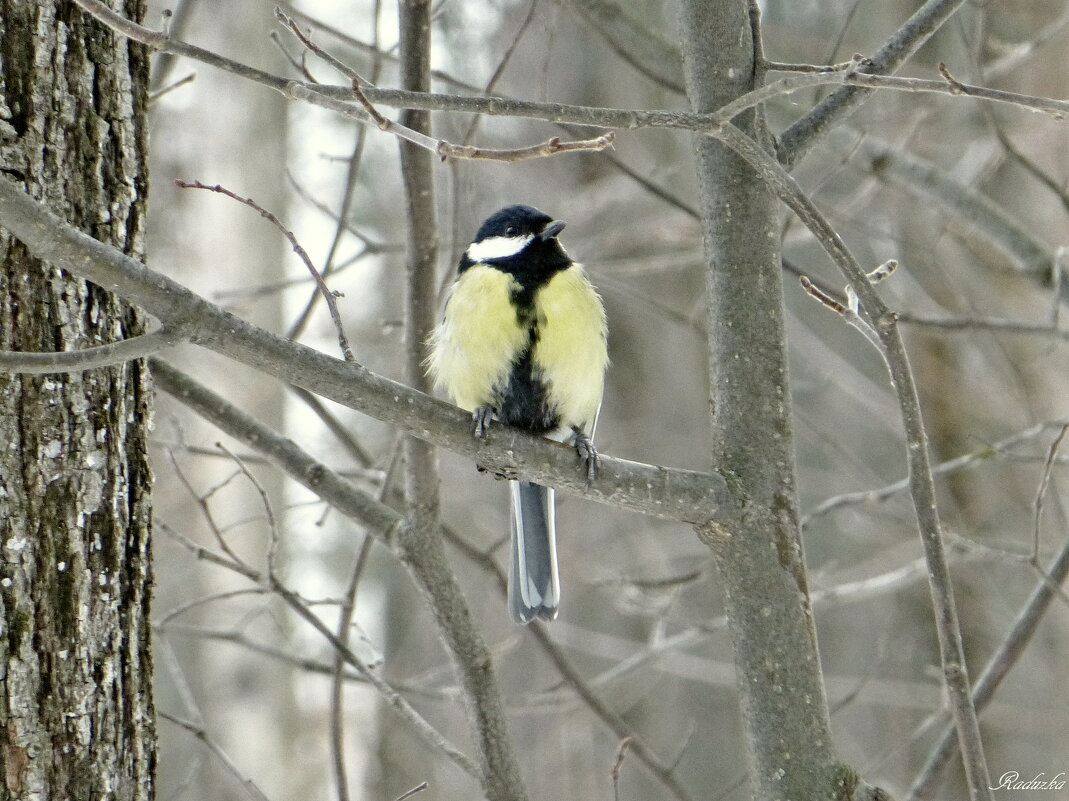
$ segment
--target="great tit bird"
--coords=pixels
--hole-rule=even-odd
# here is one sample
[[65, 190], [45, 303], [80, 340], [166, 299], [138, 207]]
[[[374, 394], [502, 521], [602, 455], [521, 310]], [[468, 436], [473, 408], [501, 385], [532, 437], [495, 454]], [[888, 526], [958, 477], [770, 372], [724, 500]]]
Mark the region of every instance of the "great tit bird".
[[[432, 336], [428, 367], [436, 385], [445, 389], [459, 406], [472, 412], [476, 437], [483, 437], [492, 419], [574, 445], [592, 478], [598, 465], [592, 438], [603, 394], [604, 374], [608, 363], [604, 306], [580, 264], [573, 261], [557, 239], [566, 224], [530, 206], [513, 204], [487, 218], [460, 259], [457, 278], [450, 290], [443, 321]], [[556, 617], [560, 596], [555, 534], [553, 490], [530, 482], [512, 480], [510, 484], [511, 550], [509, 577], [509, 609], [513, 620], [524, 625], [537, 616], [548, 621]]]

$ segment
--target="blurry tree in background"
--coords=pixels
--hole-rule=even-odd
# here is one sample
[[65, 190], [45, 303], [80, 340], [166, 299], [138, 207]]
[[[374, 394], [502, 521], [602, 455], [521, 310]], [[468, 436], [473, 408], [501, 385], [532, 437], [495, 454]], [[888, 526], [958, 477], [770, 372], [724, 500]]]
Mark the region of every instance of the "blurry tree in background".
[[[1069, 12], [1055, 0], [761, 3], [761, 22], [743, 0], [618, 3], [611, 0], [480, 0], [445, 3], [305, 0], [274, 14], [271, 0], [150, 4], [145, 26], [167, 30], [153, 72], [151, 266], [237, 316], [186, 302], [131, 275], [122, 291], [192, 344], [169, 350], [154, 367], [162, 393], [155, 432], [157, 530], [155, 628], [161, 799], [391, 799], [420, 786], [422, 798], [772, 798], [821, 787], [821, 797], [966, 798], [1032, 798], [1013, 783], [1058, 776], [1069, 744], [1069, 611], [1062, 583], [1069, 565], [1069, 528], [1061, 496], [1067, 427], [1063, 244], [1069, 234], [1066, 147], [1069, 88]], [[497, 429], [486, 445], [471, 443], [460, 418], [376, 377], [414, 384], [428, 299], [440, 294], [479, 221], [510, 202], [528, 202], [569, 223], [562, 242], [588, 269], [608, 306], [612, 366], [597, 438], [606, 470], [586, 491], [568, 455]], [[502, 596], [508, 516], [504, 486], [474, 471], [474, 456], [490, 468], [514, 467], [559, 487], [563, 612], [554, 624], [511, 625]], [[172, 185], [171, 178], [222, 186], [280, 217], [334, 293], [356, 361], [373, 376], [262, 337], [236, 318], [335, 355], [339, 338], [321, 294], [281, 233], [230, 196]], [[447, 160], [401, 156], [388, 122], [369, 124], [368, 109], [411, 126], [449, 144]], [[524, 149], [553, 139], [587, 146], [534, 158], [470, 158], [457, 147]], [[701, 115], [765, 84], [775, 89], [728, 119]], [[401, 431], [442, 443], [436, 466]], [[858, 276], [894, 258], [898, 270], [875, 285]], [[954, 658], [959, 636], [972, 687]], [[962, 692], [975, 694], [979, 736]], [[909, 412], [914, 379], [924, 420]], [[430, 85], [434, 97], [391, 91]]]

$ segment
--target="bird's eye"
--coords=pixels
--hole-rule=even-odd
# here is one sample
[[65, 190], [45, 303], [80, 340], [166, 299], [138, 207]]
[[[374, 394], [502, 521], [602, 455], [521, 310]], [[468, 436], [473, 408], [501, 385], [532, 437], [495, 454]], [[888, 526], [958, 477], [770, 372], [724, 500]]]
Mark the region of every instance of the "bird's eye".
[[506, 228], [505, 234], [510, 237], [515, 236], [517, 232], [516, 228], [512, 226]]

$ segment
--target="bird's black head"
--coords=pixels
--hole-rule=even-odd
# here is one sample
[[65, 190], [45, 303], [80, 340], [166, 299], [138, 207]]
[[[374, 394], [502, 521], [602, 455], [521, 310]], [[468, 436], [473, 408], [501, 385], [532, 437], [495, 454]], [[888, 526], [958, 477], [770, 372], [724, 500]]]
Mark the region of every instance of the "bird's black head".
[[556, 220], [534, 207], [523, 205], [512, 205], [499, 210], [484, 221], [460, 261], [460, 273], [475, 263], [488, 263], [511, 272], [536, 270], [540, 272], [561, 269], [572, 262], [555, 237], [566, 227], [564, 222]]

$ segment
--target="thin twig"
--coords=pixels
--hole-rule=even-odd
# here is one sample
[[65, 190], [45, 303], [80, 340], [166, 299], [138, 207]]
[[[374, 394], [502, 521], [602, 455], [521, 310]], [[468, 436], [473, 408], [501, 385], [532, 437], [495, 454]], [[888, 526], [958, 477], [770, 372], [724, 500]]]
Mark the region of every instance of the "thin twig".
[[766, 71], [813, 73], [821, 73], [823, 74], [844, 72], [856, 63], [852, 60], [826, 65], [798, 63], [787, 63], [771, 61], [766, 60], [763, 65]]
[[260, 502], [265, 514], [269, 534], [266, 561], [268, 571], [273, 574], [275, 570], [275, 560], [280, 546], [281, 538], [277, 522], [269, 496], [262, 484], [248, 468], [242, 458], [228, 448], [221, 442], [215, 442], [216, 447], [236, 464], [241, 473], [245, 476], [255, 489], [260, 498]]
[[312, 74], [308, 66], [308, 50], [303, 51], [299, 60], [292, 54], [288, 50], [280, 35], [277, 31], [271, 31], [269, 37], [282, 53], [284, 57], [296, 71], [300, 73], [309, 83], [316, 84], [320, 83]]
[[[538, 6], [538, 0], [531, 0], [528, 7], [527, 13], [509, 44], [505, 49], [494, 70], [480, 93], [485, 96], [492, 93], [516, 51], [519, 44], [526, 34], [533, 19]], [[472, 119], [463, 137], [463, 145], [470, 145], [482, 120], [481, 116], [476, 115]]]
[[170, 714], [161, 710], [157, 710], [159, 717], [176, 725], [190, 733], [206, 747], [225, 769], [229, 773], [237, 780], [240, 787], [254, 801], [269, 801], [268, 797], [262, 792], [252, 779], [247, 777], [230, 758], [217, 742], [211, 737], [203, 727], [195, 723]]
[[[229, 630], [215, 629], [177, 623], [169, 623], [165, 625], [154, 624], [154, 629], [162, 634], [228, 643], [237, 646], [261, 657], [266, 657], [280, 663], [314, 675], [329, 677], [334, 673], [333, 665], [307, 657], [303, 657], [281, 649], [256, 641], [240, 630]], [[366, 679], [360, 673], [348, 667], [343, 673], [345, 681], [367, 684]], [[395, 683], [394, 686], [398, 691], [429, 696], [435, 695], [411, 686]]]
[[212, 534], [221, 549], [227, 557], [237, 563], [242, 561], [230, 547], [223, 532], [217, 524], [210, 508], [209, 501], [212, 495], [219, 489], [227, 484], [237, 474], [232, 474], [214, 487], [203, 493], [199, 492], [195, 489], [178, 462], [173, 450], [168, 449], [168, 456], [180, 481], [195, 502]]
[[222, 600], [249, 595], [261, 595], [265, 592], [259, 587], [253, 587], [219, 592], [193, 599], [176, 607], [170, 611], [153, 625], [160, 628], [166, 628], [173, 619], [193, 609]]
[[1049, 448], [1042, 476], [1036, 491], [1034, 502], [1034, 511], [1033, 544], [1031, 558], [1031, 562], [1037, 569], [1039, 566], [1039, 553], [1042, 515], [1045, 497], [1058, 456], [1059, 451], [1069, 432], [1069, 423], [1065, 423]]
[[163, 521], [158, 520], [153, 523], [162, 531], [185, 547], [196, 559], [205, 561], [227, 569], [244, 576], [252, 581], [257, 579], [258, 573], [243, 562], [233, 560], [197, 543], [184, 535]]
[[[862, 104], [870, 93], [857, 86], [843, 86], [824, 98], [782, 133], [777, 144], [778, 159], [787, 166], [797, 163], [819, 141], [857, 107]], [[964, 4], [965, 0], [927, 0], [872, 54], [870, 72], [877, 73], [893, 72], [904, 63]]]
[[171, 92], [194, 81], [196, 77], [196, 73], [190, 73], [182, 78], [175, 81], [170, 84], [152, 92], [149, 96], [149, 106], [159, 101], [162, 97]]
[[317, 45], [296, 23], [292, 18], [276, 6], [274, 12], [276, 19], [288, 29], [302, 44], [307, 50], [312, 52], [347, 78], [355, 85], [365, 84], [372, 85], [350, 67], [336, 58], [327, 51]]
[[[329, 725], [332, 759], [337, 793], [339, 801], [349, 801], [349, 795], [344, 742], [344, 705], [345, 661], [339, 655], [335, 655], [331, 680], [330, 711], [330, 721]], [[356, 596], [359, 583], [370, 554], [373, 538], [365, 535], [342, 603], [337, 630], [337, 638], [348, 646], [356, 604]]]
[[[842, 317], [865, 335], [884, 359], [899, 399], [908, 444], [909, 485], [927, 561], [945, 684], [958, 733], [970, 796], [975, 800], [992, 798], [990, 782], [977, 719], [977, 711], [972, 699], [953, 590], [946, 557], [925, 430], [912, 372], [896, 326], [895, 318], [872, 291], [870, 275], [859, 275], [859, 267], [842, 244], [841, 250], [830, 251], [851, 281], [848, 291], [848, 301]], [[866, 297], [866, 312], [875, 325], [858, 317], [857, 310], [860, 295]]]
[[[1042, 423], [1014, 433], [1002, 439], [934, 466], [932, 471], [934, 476], [944, 476], [969, 468], [981, 461], [987, 460], [1006, 453], [1012, 446], [1035, 438], [1052, 427], [1060, 427], [1069, 425], [1069, 421], [1055, 421]], [[830, 497], [819, 503], [801, 517], [801, 526], [806, 527], [816, 518], [837, 509], [847, 506], [880, 502], [909, 489], [909, 477], [882, 487], [844, 493]]]
[[390, 132], [393, 124], [389, 119], [385, 118], [367, 98], [361, 88], [360, 83], [357, 79], [353, 79], [351, 86], [353, 94], [364, 108], [380, 130]]
[[904, 312], [899, 315], [899, 322], [905, 324], [923, 326], [951, 331], [969, 332], [979, 330], [986, 330], [997, 333], [1013, 335], [1046, 337], [1054, 339], [1069, 340], [1069, 329], [1062, 329], [1050, 323], [1035, 323], [991, 317], [921, 317]]
[[[553, 122], [630, 129], [650, 127], [683, 129], [715, 135], [714, 129], [726, 120], [721, 112], [703, 113], [594, 107], [569, 104], [522, 101], [499, 97], [478, 97], [376, 88], [361, 86], [368, 101], [400, 108], [461, 112], [540, 119]], [[318, 105], [366, 123], [373, 122], [359, 103], [351, 103], [351, 87], [335, 87], [304, 84], [259, 70], [136, 24], [116, 13], [98, 0], [74, 0], [80, 7], [120, 33], [153, 49], [192, 58], [272, 88], [290, 98]], [[1027, 109], [1044, 111], [1056, 119], [1069, 118], [1069, 101], [1060, 100], [960, 84], [952, 88], [946, 81], [915, 79], [848, 71], [844, 74], [823, 74], [790, 76], [807, 80], [781, 84], [781, 94], [817, 84], [845, 84], [841, 89], [876, 88], [955, 95], [960, 94], [989, 101], [1009, 103]], [[391, 122], [391, 132], [437, 153], [438, 141], [420, 137]], [[769, 99], [764, 89], [758, 89], [745, 102], [754, 105]], [[940, 0], [939, 5], [958, 4], [964, 0]], [[740, 110], [732, 103], [732, 117]]]
[[[1069, 576], [1069, 537], [1062, 547], [1022, 608], [1006, 637], [989, 660], [975, 685], [973, 701], [978, 710], [986, 707], [1003, 680], [1025, 651], [1046, 611], [1057, 594], [1056, 590]], [[946, 764], [953, 755], [958, 740], [954, 725], [948, 725], [942, 732], [928, 759], [915, 779], [906, 798], [910, 801], [929, 798], [935, 790]]]
[[560, 153], [583, 150], [599, 151], [612, 147], [615, 135], [611, 130], [587, 140], [563, 141], [558, 137], [553, 137], [545, 142], [527, 147], [512, 149], [498, 149], [484, 148], [468, 145], [453, 145], [443, 140], [438, 143], [437, 152], [442, 161], [452, 158], [493, 160], [507, 162], [516, 162], [536, 158], [548, 157]]
[[[280, 2], [279, 6], [292, 18], [300, 21], [312, 28], [327, 33], [347, 48], [367, 54], [371, 58], [396, 64], [400, 58], [394, 50], [381, 50], [378, 41], [378, 29], [372, 26], [373, 38], [372, 42], [366, 42], [335, 26], [330, 25], [287, 2]], [[478, 87], [460, 80], [446, 72], [432, 69], [431, 74], [434, 79], [442, 81], [464, 91], [479, 92]], [[376, 5], [381, 5], [381, 0], [376, 0]]]
[[855, 72], [844, 76], [843, 82], [852, 86], [891, 89], [898, 91], [931, 93], [955, 96], [966, 96], [993, 102], [1005, 103], [1031, 110], [1044, 112], [1057, 121], [1065, 120], [1069, 113], [1069, 101], [1019, 93], [962, 83], [952, 77], [944, 64], [940, 64], [940, 72], [945, 77], [943, 81], [931, 79], [912, 78]]
[[395, 801], [404, 801], [414, 795], [427, 789], [429, 785], [428, 782], [424, 781], [396, 798]]
[[283, 225], [277, 216], [250, 198], [243, 197], [218, 184], [209, 186], [199, 181], [189, 182], [175, 179], [174, 184], [182, 188], [202, 189], [225, 195], [253, 209], [279, 229], [290, 243], [293, 250], [303, 262], [316, 283], [327, 305], [337, 333], [339, 345], [346, 361], [355, 363], [355, 358], [346, 335], [336, 300], [336, 293], [328, 287], [305, 250], [300, 244], [293, 233]]
[[[538, 645], [555, 665], [564, 682], [574, 690], [577, 695], [598, 719], [621, 740], [629, 739], [629, 749], [657, 780], [679, 801], [691, 801], [692, 797], [667, 764], [640, 740], [628, 724], [601, 699], [557, 643], [548, 634], [545, 627], [537, 622], [528, 629]], [[443, 536], [471, 561], [494, 579], [500, 595], [503, 599], [507, 591], [506, 577], [490, 554], [473, 546], [447, 527], [442, 527]]]
[[[370, 498], [299, 449], [293, 442], [279, 436], [261, 423], [239, 412], [213, 393], [165, 364], [156, 362], [153, 369], [158, 386], [233, 437], [262, 452], [297, 481], [315, 492], [344, 513], [365, 524], [369, 532], [389, 543], [394, 542], [405, 523], [393, 510]], [[297, 594], [290, 590], [272, 574], [264, 575], [235, 558], [244, 575], [278, 595], [292, 610], [320, 633], [346, 662], [358, 670], [392, 707], [399, 711], [424, 741], [447, 756], [467, 774], [482, 779], [482, 773], [474, 761], [449, 741], [423, 718], [392, 686], [388, 684], [331, 631]]]
[[614, 796], [615, 801], [619, 801], [619, 780], [622, 767], [626, 754], [632, 742], [632, 737], [623, 737], [619, 744], [615, 760], [612, 766], [610, 774], [612, 779]]
[[845, 314], [846, 310], [846, 306], [834, 298], [829, 294], [815, 285], [807, 275], [801, 275], [799, 278], [799, 283], [807, 294], [812, 298], [819, 302], [833, 312], [839, 315]]
[[545, 143], [514, 149], [493, 149], [453, 144], [443, 140], [436, 140], [424, 133], [387, 118], [379, 111], [367, 96], [365, 89], [372, 90], [377, 88], [357, 72], [335, 58], [316, 44], [288, 15], [276, 7], [275, 16], [310, 50], [333, 66], [349, 79], [352, 94], [378, 129], [436, 153], [443, 162], [449, 159], [479, 159], [515, 162], [533, 158], [540, 158], [578, 150], [599, 151], [612, 145], [612, 132], [595, 138], [563, 143], [557, 136]]
[[[344, 743], [344, 660], [335, 656], [331, 686], [330, 717], [330, 735], [332, 759], [339, 801], [349, 801], [349, 795]], [[365, 535], [350, 576], [350, 580], [343, 597], [337, 631], [338, 639], [348, 646], [356, 607], [358, 589], [371, 553], [373, 538]], [[356, 456], [360, 464], [365, 465], [371, 463], [364, 451], [348, 432], [338, 437], [343, 444], [349, 443], [351, 452]], [[315, 396], [309, 396], [313, 409], [321, 405]], [[379, 499], [388, 491], [388, 483], [384, 481]], [[304, 393], [298, 389], [298, 394]]]

